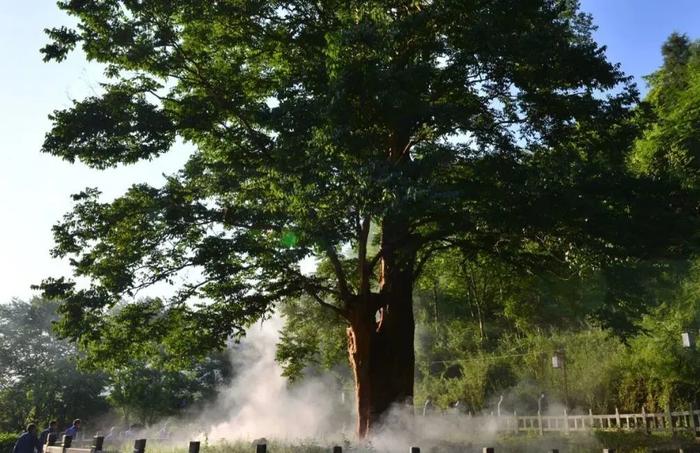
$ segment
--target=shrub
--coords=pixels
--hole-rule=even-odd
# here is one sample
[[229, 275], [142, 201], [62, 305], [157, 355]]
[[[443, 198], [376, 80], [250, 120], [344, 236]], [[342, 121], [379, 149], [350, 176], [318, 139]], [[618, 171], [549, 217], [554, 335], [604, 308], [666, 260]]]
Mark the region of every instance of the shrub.
[[0, 453], [11, 453], [16, 442], [19, 436], [15, 433], [0, 433]]

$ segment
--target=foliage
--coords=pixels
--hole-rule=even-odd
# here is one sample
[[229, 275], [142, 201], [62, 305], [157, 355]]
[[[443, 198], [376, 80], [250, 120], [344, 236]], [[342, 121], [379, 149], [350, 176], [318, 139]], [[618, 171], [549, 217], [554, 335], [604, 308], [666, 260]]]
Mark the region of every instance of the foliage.
[[643, 332], [631, 340], [629, 357], [630, 379], [625, 385], [631, 398], [636, 398], [637, 404], [662, 410], [670, 401], [673, 405], [695, 403], [700, 395], [700, 387], [697, 376], [700, 371], [700, 356], [695, 348], [684, 348], [681, 342], [681, 332], [687, 332], [696, 337], [700, 323], [700, 264], [696, 261], [692, 267], [690, 274], [672, 297], [644, 318], [641, 323]]
[[[418, 362], [421, 373], [416, 390], [417, 400], [421, 405], [428, 397], [437, 407], [444, 408], [458, 401], [463, 408], [472, 412], [495, 411], [500, 395], [504, 396], [502, 410], [507, 412], [534, 413], [538, 410], [538, 398], [543, 392], [546, 396], [545, 405], [563, 405], [568, 398], [569, 407], [581, 410], [593, 409], [597, 414], [614, 410], [618, 396], [616, 392], [620, 375], [624, 372], [624, 361], [626, 350], [623, 344], [608, 333], [597, 329], [587, 329], [576, 332], [561, 333], [552, 335], [534, 334], [524, 337], [503, 337], [496, 349], [486, 352], [473, 353], [462, 351], [456, 341], [451, 342], [457, 347], [442, 352], [449, 360], [435, 361], [432, 350], [422, 350]], [[563, 369], [552, 369], [551, 357], [558, 349], [566, 352], [566, 381]], [[453, 329], [445, 329], [445, 337], [474, 338], [474, 331], [464, 330], [462, 336]]]
[[28, 302], [16, 300], [0, 305], [0, 367], [3, 371], [0, 381], [0, 426], [5, 430], [21, 430], [30, 422], [37, 422], [41, 427], [53, 418], [57, 419], [61, 426], [68, 426], [69, 421], [78, 417], [89, 418], [98, 416], [107, 410], [107, 405], [102, 393], [106, 383], [104, 375], [77, 370], [76, 362], [77, 352], [75, 346], [54, 337], [51, 324], [57, 319], [56, 311], [57, 303], [35, 298]]
[[89, 424], [111, 409], [119, 409], [124, 420], [150, 424], [162, 417], [180, 414], [186, 410], [215, 399], [219, 387], [228, 381], [232, 374], [231, 363], [225, 354], [214, 355], [176, 371], [155, 367], [153, 363], [134, 360], [127, 365], [102, 371], [98, 367], [81, 359], [75, 345], [57, 338], [51, 327], [57, 318], [57, 303], [36, 298], [28, 302], [14, 300], [7, 304], [0, 304], [0, 363], [3, 373], [0, 377], [0, 427], [9, 430], [22, 430], [30, 421], [44, 427], [50, 419], [56, 419], [60, 427], [66, 427], [74, 418], [81, 418]]
[[0, 432], [0, 453], [11, 453], [17, 440], [19, 436], [17, 433], [5, 432]]
[[[336, 314], [321, 308], [313, 301], [304, 298], [290, 301], [282, 307], [281, 311], [285, 319], [285, 323], [280, 335], [280, 339], [277, 345], [276, 360], [282, 365], [284, 370], [283, 374], [292, 381], [303, 377], [309, 366], [315, 366], [323, 370], [337, 370], [337, 366], [347, 361], [347, 341], [344, 323], [340, 320]], [[340, 378], [348, 378], [347, 370], [340, 373]]]
[[640, 119], [645, 129], [643, 137], [638, 140], [630, 162], [636, 170], [660, 177], [669, 177], [679, 181], [687, 186], [697, 188], [700, 165], [699, 144], [700, 106], [700, 45], [696, 42], [691, 42], [687, 36], [673, 33], [663, 46], [664, 65], [658, 70], [646, 78], [650, 86], [650, 92], [640, 110]]
[[146, 426], [154, 424], [161, 418], [180, 414], [194, 405], [210, 402], [217, 396], [218, 389], [230, 379], [232, 373], [231, 364], [225, 354], [219, 354], [180, 370], [159, 369], [140, 361], [133, 361], [127, 366], [109, 371], [110, 389], [108, 399], [112, 406], [121, 410], [125, 420], [137, 421]]

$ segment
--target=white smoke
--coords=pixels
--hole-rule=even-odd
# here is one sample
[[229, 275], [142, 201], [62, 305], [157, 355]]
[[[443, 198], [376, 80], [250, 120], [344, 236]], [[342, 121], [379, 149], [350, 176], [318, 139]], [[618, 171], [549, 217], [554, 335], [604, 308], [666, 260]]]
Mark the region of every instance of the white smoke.
[[250, 440], [261, 437], [292, 441], [303, 439], [320, 439], [338, 436], [345, 429], [352, 429], [348, 424], [348, 414], [351, 402], [343, 402], [335, 381], [331, 377], [309, 378], [293, 385], [283, 376], [281, 367], [275, 360], [276, 345], [284, 322], [278, 315], [271, 319], [252, 327], [240, 344], [233, 348], [233, 363], [237, 374], [229, 387], [221, 391], [217, 407], [208, 414], [219, 414], [220, 420], [216, 421], [208, 434], [209, 440]]
[[[412, 446], [421, 446], [421, 451], [446, 452], [462, 452], [470, 448], [498, 445], [500, 451], [540, 451], [544, 448], [561, 448], [568, 442], [556, 437], [531, 438], [525, 443], [518, 441], [516, 447], [506, 448], [500, 441], [506, 433], [507, 417], [472, 416], [454, 411], [438, 411], [415, 417], [413, 407], [395, 407], [381, 426], [377, 428], [369, 442], [358, 445], [354, 435], [354, 403], [351, 398], [343, 399], [335, 379], [329, 376], [304, 378], [301, 382], [290, 385], [275, 358], [276, 346], [284, 320], [276, 316], [251, 328], [243, 340], [231, 349], [236, 376], [226, 388], [222, 389], [216, 405], [205, 410], [195, 425], [201, 427], [201, 437], [211, 443], [244, 441], [248, 442], [261, 438], [289, 445], [311, 444], [325, 446], [336, 444], [349, 445], [347, 439], [353, 440], [351, 452], [370, 451], [374, 453], [406, 452]], [[592, 440], [587, 435], [584, 444]]]

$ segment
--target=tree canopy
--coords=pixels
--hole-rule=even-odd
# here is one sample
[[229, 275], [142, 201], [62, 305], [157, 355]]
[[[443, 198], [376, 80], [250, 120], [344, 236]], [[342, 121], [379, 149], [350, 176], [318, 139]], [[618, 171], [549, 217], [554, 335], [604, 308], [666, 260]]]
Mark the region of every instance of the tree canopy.
[[[65, 279], [48, 279], [42, 284], [46, 295], [63, 298], [61, 333], [86, 345], [95, 345], [125, 328], [140, 341], [120, 345], [122, 358], [159, 352], [169, 358], [188, 357], [219, 347], [279, 302], [305, 295], [348, 322], [349, 349], [356, 373], [361, 422], [413, 394], [413, 284], [434, 252], [456, 247], [472, 255], [496, 256], [532, 272], [548, 266], [566, 274], [631, 260], [673, 258], [693, 251], [697, 219], [694, 202], [679, 182], [628, 171], [630, 144], [638, 130], [630, 109], [636, 100], [636, 88], [591, 37], [592, 21], [573, 0], [393, 1], [317, 1], [63, 0], [58, 6], [78, 19], [78, 27], [48, 29], [51, 42], [42, 50], [46, 60], [60, 61], [76, 46], [106, 67], [102, 92], [55, 112], [42, 151], [70, 161], [79, 160], [97, 169], [153, 158], [168, 151], [179, 137], [195, 146], [187, 164], [160, 188], [138, 183], [113, 201], [104, 201], [92, 187], [74, 196], [75, 207], [54, 229], [56, 257], [69, 257], [76, 275], [91, 279], [87, 288]], [[172, 296], [123, 310], [126, 319], [104, 317], [108, 309], [140, 289], [160, 282], [174, 285]], [[302, 273], [299, 262], [312, 256], [325, 261], [330, 272]]]

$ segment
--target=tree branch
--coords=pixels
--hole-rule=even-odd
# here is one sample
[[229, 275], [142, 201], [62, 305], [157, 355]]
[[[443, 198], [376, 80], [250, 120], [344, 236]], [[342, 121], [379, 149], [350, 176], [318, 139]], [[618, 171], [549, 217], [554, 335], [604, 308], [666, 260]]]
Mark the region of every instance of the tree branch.
[[369, 294], [370, 288], [370, 280], [369, 276], [371, 273], [371, 268], [368, 268], [367, 263], [367, 245], [371, 223], [371, 219], [369, 216], [365, 216], [358, 228], [358, 271], [360, 283], [359, 288], [359, 292], [361, 295], [365, 295]]
[[341, 264], [340, 259], [333, 246], [329, 245], [326, 248], [326, 253], [332, 264], [335, 272], [338, 283], [338, 289], [339, 289], [341, 298], [345, 301], [349, 301], [351, 294], [348, 286], [346, 277]]
[[323, 307], [327, 308], [333, 311], [345, 319], [348, 319], [348, 315], [347, 311], [341, 308], [324, 301], [318, 294], [310, 290], [310, 288], [307, 288], [306, 291], [313, 299]]

